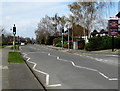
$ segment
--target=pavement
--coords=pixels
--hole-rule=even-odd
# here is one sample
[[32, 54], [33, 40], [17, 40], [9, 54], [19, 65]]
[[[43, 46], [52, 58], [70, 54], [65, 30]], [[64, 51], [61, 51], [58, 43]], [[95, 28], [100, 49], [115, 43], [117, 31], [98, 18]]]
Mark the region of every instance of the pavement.
[[[46, 47], [50, 48], [63, 51], [65, 52], [78, 53], [84, 53], [85, 55], [85, 52], [88, 56], [88, 54], [91, 55], [96, 55], [109, 56], [118, 56], [120, 52], [120, 50], [118, 49], [114, 49], [114, 51], [112, 51], [112, 49], [103, 50], [95, 51], [91, 51], [79, 50], [69, 49], [69, 50], [66, 48], [58, 47], [52, 46], [48, 46]], [[43, 46], [45, 46], [44, 44]]]
[[25, 89], [27, 90], [28, 89], [40, 89], [38, 90], [42, 91], [40, 90], [45, 91], [43, 87], [39, 81], [38, 81], [34, 75], [30, 70], [26, 64], [24, 63], [8, 63], [8, 53], [10, 50], [11, 52], [10, 47], [5, 47], [7, 48], [0, 49], [2, 53], [2, 65], [0, 65], [0, 69], [2, 69], [2, 78], [1, 76], [2, 80], [2, 87], [3, 91], [10, 91], [8, 90], [13, 91], [9, 89], [16, 89], [21, 91]]
[[[2, 69], [0, 68], [0, 91], [1, 91], [2, 87]], [[0, 67], [3, 67], [2, 66], [2, 50], [0, 48]]]
[[[69, 49], [69, 50], [65, 48], [58, 47], [52, 46], [47, 46], [45, 47], [50, 48], [64, 52], [72, 53], [78, 55], [83, 56], [87, 56], [89, 58], [95, 59], [97, 61], [105, 62], [105, 63], [118, 65], [119, 63], [120, 65], [120, 62], [118, 60], [120, 57], [120, 50], [119, 49], [115, 49], [115, 50], [113, 53], [111, 49], [105, 50], [95, 51], [91, 51], [79, 50]], [[114, 59], [118, 58], [117, 59], [117, 60]], [[44, 46], [46, 45], [41, 45]]]
[[118, 56], [114, 56], [110, 55], [109, 56], [103, 55], [89, 55], [89, 53], [71, 53], [67, 51], [62, 49], [58, 49], [56, 50], [53, 48], [49, 48], [48, 46], [40, 45], [27, 45], [21, 47], [21, 52], [26, 59], [26, 61], [29, 66], [37, 77], [47, 89], [117, 89], [118, 87]]

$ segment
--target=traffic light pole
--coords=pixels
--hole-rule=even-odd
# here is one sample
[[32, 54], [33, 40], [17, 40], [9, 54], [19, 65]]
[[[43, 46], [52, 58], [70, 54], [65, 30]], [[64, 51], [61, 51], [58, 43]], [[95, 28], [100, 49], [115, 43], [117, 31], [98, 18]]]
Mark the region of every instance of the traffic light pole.
[[68, 51], [70, 49], [69, 46], [69, 28], [68, 31]]
[[13, 44], [14, 50], [15, 52], [15, 41], [16, 29], [15, 25], [14, 23], [13, 32], [13, 36], [14, 34], [13, 40]]
[[63, 48], [63, 32], [62, 34], [62, 50]]
[[63, 38], [64, 32], [64, 27], [62, 27], [62, 50], [63, 48], [63, 40], [64, 42]]
[[13, 43], [14, 51], [15, 53], [15, 33], [14, 36], [13, 40], [14, 42]]

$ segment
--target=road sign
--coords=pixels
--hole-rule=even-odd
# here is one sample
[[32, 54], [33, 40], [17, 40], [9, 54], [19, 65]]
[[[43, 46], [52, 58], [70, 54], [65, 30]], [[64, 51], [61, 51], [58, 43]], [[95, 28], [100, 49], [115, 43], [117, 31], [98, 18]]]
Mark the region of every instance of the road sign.
[[110, 28], [114, 27], [118, 27], [118, 20], [109, 20], [109, 27], [112, 27]]
[[112, 35], [112, 51], [114, 51], [114, 36], [118, 36], [118, 20], [116, 19], [112, 20], [114, 19], [112, 19], [108, 21], [109, 29], [109, 33], [111, 37]]
[[118, 29], [110, 29], [110, 35], [113, 36], [117, 36], [118, 34]]
[[109, 34], [112, 36], [117, 36], [118, 34], [118, 20], [109, 20]]
[[118, 30], [120, 33], [120, 19], [118, 19]]

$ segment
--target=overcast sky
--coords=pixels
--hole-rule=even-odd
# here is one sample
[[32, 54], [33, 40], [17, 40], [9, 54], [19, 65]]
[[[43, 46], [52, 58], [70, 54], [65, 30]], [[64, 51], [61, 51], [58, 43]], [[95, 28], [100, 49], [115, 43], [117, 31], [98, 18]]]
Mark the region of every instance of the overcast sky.
[[[32, 2], [18, 2], [14, 2], [14, 0], [10, 1], [12, 2], [2, 2], [2, 5], [0, 2], [0, 6], [2, 6], [2, 8], [0, 8], [0, 11], [2, 11], [2, 13], [0, 13], [0, 16], [2, 16], [2, 21], [0, 21], [0, 25], [2, 22], [2, 26], [4, 26], [7, 31], [11, 31], [10, 30], [13, 26], [13, 24], [16, 24], [17, 30], [17, 35], [25, 37], [35, 38], [35, 32], [34, 34], [36, 27], [37, 29], [37, 25], [41, 18], [42, 18], [46, 15], [50, 16], [54, 16], [56, 13], [60, 16], [64, 15], [68, 15], [70, 13], [69, 9], [67, 5], [70, 4], [76, 0], [69, 0], [69, 3], [68, 0], [64, 1], [65, 2], [58, 0], [59, 1], [55, 0], [58, 2], [52, 1], [51, 3], [49, 0], [49, 2], [45, 0], [45, 2], [33, 2], [33, 1], [36, 1], [36, 0], [32, 0], [32, 1]], [[111, 13], [111, 17], [112, 16], [118, 12], [118, 5], [116, 4], [114, 8], [113, 6], [113, 12]]]

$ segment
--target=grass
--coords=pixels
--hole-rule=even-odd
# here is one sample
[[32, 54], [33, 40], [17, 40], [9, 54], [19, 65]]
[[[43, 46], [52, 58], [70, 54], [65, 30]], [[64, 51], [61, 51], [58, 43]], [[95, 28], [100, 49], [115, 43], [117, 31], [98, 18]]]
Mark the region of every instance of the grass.
[[24, 61], [23, 57], [21, 56], [20, 52], [9, 52], [8, 58], [8, 62], [11, 63], [23, 63]]

